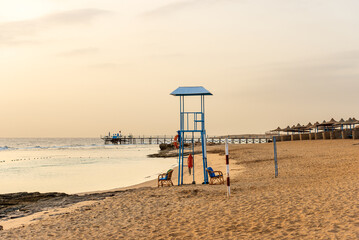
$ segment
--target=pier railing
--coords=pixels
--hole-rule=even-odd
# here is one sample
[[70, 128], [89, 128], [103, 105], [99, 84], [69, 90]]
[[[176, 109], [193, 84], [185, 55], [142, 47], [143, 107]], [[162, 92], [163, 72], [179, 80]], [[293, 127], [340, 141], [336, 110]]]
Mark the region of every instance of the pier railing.
[[[111, 136], [106, 136], [104, 137], [100, 137], [104, 140], [105, 144], [162, 144], [170, 144], [174, 142], [174, 136], [168, 136], [144, 137], [146, 136], [132, 137], [121, 136], [115, 138]], [[260, 136], [258, 137], [254, 136], [249, 137], [229, 137], [228, 140], [229, 144], [253, 144], [266, 143], [271, 141], [272, 137]], [[207, 137], [207, 143], [220, 144], [225, 144], [225, 137]], [[192, 138], [185, 138], [184, 141], [186, 143], [192, 143]], [[201, 143], [201, 138], [194, 138], [194, 142]]]

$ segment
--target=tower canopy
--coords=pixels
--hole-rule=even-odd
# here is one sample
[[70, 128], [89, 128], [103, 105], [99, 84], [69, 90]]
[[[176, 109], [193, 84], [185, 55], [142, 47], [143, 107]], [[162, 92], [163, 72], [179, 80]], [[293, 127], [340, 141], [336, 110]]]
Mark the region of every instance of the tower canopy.
[[214, 95], [211, 93], [203, 87], [201, 86], [197, 86], [199, 87], [179, 87], [171, 93], [171, 95], [178, 96], [192, 96], [209, 95]]

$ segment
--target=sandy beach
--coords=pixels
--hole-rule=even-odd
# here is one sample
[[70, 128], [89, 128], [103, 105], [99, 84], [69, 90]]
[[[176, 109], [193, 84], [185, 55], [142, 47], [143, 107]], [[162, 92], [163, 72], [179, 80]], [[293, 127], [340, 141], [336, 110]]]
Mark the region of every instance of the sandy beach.
[[[5, 228], [0, 233], [0, 239], [209, 239], [359, 239], [359, 141], [346, 140], [279, 142], [278, 150], [279, 178], [274, 178], [273, 144], [230, 145], [231, 186], [232, 196], [227, 198], [225, 185], [212, 186], [199, 184], [202, 178], [200, 166], [196, 165], [197, 185], [191, 185], [157, 188], [157, 181], [152, 181], [116, 192], [114, 196], [80, 205], [67, 211], [58, 211], [30, 224], [15, 228], [7, 229], [6, 223], [0, 223]], [[209, 155], [208, 165], [225, 173], [224, 145], [208, 148], [221, 153]], [[177, 184], [177, 173], [174, 172], [173, 183]], [[186, 174], [186, 182], [192, 182], [191, 176]]]

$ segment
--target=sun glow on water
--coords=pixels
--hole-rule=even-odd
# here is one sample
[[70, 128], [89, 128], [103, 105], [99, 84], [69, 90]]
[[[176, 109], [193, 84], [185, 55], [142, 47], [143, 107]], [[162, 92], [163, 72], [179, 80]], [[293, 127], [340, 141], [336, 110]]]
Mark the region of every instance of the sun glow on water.
[[129, 186], [157, 178], [158, 174], [164, 172], [177, 165], [177, 159], [147, 158], [147, 155], [158, 151], [158, 145], [103, 145], [102, 139], [63, 139], [59, 138], [47, 139], [0, 139], [0, 182], [5, 183], [0, 186], [0, 194], [15, 192], [58, 192], [75, 193], [111, 189]]

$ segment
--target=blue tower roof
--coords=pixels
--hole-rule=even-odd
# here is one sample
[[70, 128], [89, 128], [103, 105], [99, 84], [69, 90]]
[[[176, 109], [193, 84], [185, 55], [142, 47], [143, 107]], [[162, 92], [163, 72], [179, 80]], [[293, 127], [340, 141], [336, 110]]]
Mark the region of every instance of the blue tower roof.
[[171, 93], [171, 95], [178, 96], [189, 96], [206, 95], [214, 95], [211, 93], [203, 87], [201, 86], [197, 86], [199, 87], [180, 87], [175, 90]]

